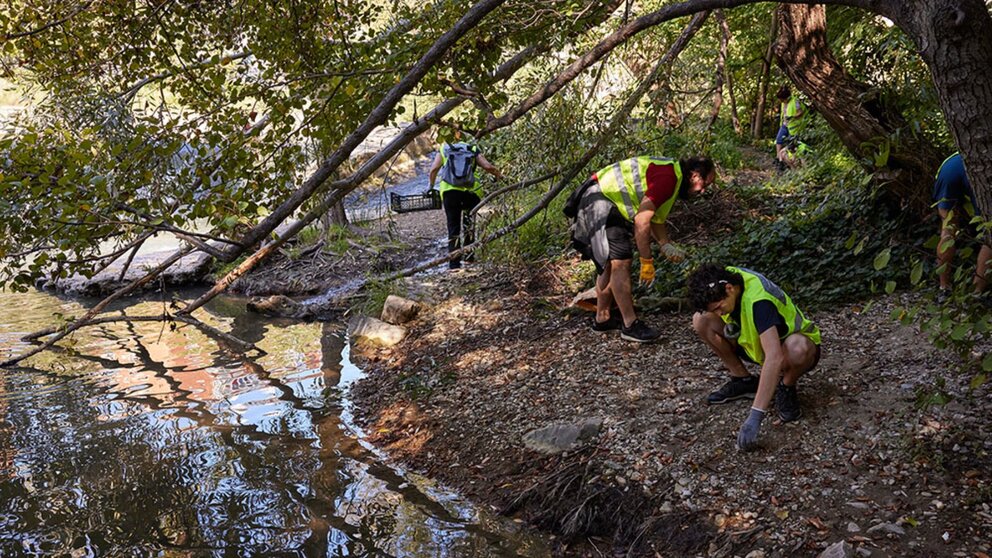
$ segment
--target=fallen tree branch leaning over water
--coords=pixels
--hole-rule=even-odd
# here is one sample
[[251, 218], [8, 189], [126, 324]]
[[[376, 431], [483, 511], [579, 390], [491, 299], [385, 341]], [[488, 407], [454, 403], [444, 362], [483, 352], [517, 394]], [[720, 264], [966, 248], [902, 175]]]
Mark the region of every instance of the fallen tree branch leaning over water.
[[599, 136], [596, 143], [584, 153], [578, 161], [569, 167], [557, 184], [548, 191], [535, 206], [512, 223], [501, 228], [469, 245], [452, 252], [447, 255], [387, 276], [385, 280], [395, 280], [439, 265], [457, 257], [461, 257], [517, 229], [547, 207], [611, 140], [614, 135], [626, 121], [631, 112], [652, 85], [660, 76], [664, 68], [668, 65], [681, 53], [709, 15], [709, 10], [695, 15], [664, 56], [660, 58], [651, 72], [617, 112], [608, 126]]
[[[96, 325], [119, 322], [180, 322], [195, 326], [208, 335], [231, 345], [236, 350], [241, 352], [258, 351], [262, 356], [266, 353], [254, 345], [223, 332], [193, 317], [167, 314], [140, 316], [110, 316], [96, 317], [89, 320], [86, 325]], [[58, 332], [59, 328], [54, 327], [35, 332], [21, 339], [31, 341]]]
[[0, 362], [0, 368], [6, 368], [14, 365], [18, 362], [43, 351], [47, 349], [71, 333], [87, 325], [112, 302], [142, 287], [151, 281], [183, 257], [194, 251], [193, 247], [185, 247], [178, 250], [141, 278], [118, 290], [102, 300], [81, 317], [74, 320], [64, 328], [44, 330], [24, 336], [24, 340], [35, 340], [48, 335], [54, 334], [51, 338], [35, 348], [22, 355]]
[[[503, 4], [506, 0], [481, 0], [474, 5], [420, 57], [403, 78], [385, 94], [368, 116], [319, 167], [308, 179], [268, 216], [244, 235], [233, 251], [224, 251], [232, 261], [249, 247], [257, 244], [270, 234], [297, 209], [320, 189], [329, 176], [346, 160], [354, 150], [372, 131], [386, 120], [403, 97], [413, 89], [436, 62], [463, 36], [478, 25], [487, 14]], [[0, 363], [0, 367], [7, 367], [46, 349], [72, 332], [86, 325], [111, 302], [135, 290], [148, 283], [193, 249], [185, 248], [178, 251], [143, 277], [117, 291], [104, 299], [82, 317], [74, 321], [66, 328], [38, 347], [25, 354]], [[299, 227], [254, 254], [248, 261], [257, 263], [288, 238], [296, 234], [303, 227]], [[179, 314], [186, 316], [227, 287], [233, 279], [223, 283], [222, 289], [211, 289], [207, 297], [201, 297], [189, 307], [183, 309]], [[238, 269], [247, 267], [243, 263]]]
[[[217, 282], [209, 291], [190, 303], [180, 313], [190, 313], [204, 304], [228, 288], [233, 282], [253, 269], [302, 229], [322, 216], [376, 170], [432, 124], [461, 104], [465, 100], [459, 96], [441, 102], [426, 114], [406, 127], [401, 133], [350, 176], [331, 184], [332, 191], [318, 204], [285, 230], [281, 236], [260, 249]], [[534, 47], [528, 47], [503, 64], [493, 76], [493, 82], [508, 78], [541, 50]]]

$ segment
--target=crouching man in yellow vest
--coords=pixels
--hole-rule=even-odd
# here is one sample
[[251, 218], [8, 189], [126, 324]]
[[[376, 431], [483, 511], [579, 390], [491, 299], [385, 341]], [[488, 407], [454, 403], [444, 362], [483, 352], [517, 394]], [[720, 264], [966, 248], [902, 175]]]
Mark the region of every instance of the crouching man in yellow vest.
[[[620, 330], [621, 339], [638, 342], [652, 342], [660, 336], [659, 332], [637, 319], [633, 306], [630, 274], [634, 247], [640, 257], [640, 282], [645, 285], [654, 282], [655, 270], [651, 247], [652, 238], [657, 241], [664, 256], [673, 261], [680, 261], [684, 256], [682, 250], [670, 242], [665, 221], [677, 198], [686, 198], [700, 194], [715, 180], [715, 167], [710, 159], [699, 157], [680, 160], [643, 156], [624, 160], [601, 169], [571, 195], [563, 212], [574, 221], [571, 229], [573, 246], [586, 259], [592, 259], [597, 269], [597, 313], [591, 324], [594, 331]], [[610, 314], [614, 301], [619, 308], [621, 317]]]
[[[798, 378], [816, 366], [820, 356], [821, 332], [796, 306], [780, 288], [761, 274], [740, 267], [724, 267], [710, 264], [699, 267], [688, 279], [689, 298], [698, 311], [693, 317], [693, 329], [717, 355], [730, 372], [731, 380], [708, 396], [708, 404], [719, 404], [753, 395], [752, 408], [738, 435], [737, 448], [746, 451], [756, 448], [759, 428], [774, 394], [776, 409], [781, 420], [787, 422], [797, 420], [801, 415], [796, 386]], [[743, 359], [761, 365], [760, 376], [756, 378], [747, 371]]]

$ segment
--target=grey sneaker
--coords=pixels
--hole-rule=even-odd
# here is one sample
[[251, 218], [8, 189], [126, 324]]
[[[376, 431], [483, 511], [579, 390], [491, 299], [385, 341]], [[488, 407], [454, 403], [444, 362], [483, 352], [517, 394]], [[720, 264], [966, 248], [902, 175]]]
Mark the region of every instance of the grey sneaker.
[[708, 395], [707, 402], [711, 405], [723, 404], [735, 400], [748, 397], [753, 397], [757, 390], [758, 386], [758, 378], [754, 376], [749, 376], [742, 378], [734, 377], [720, 388]]
[[776, 408], [780, 419], [784, 422], [791, 422], [798, 419], [803, 415], [799, 403], [796, 385], [789, 386], [779, 383], [776, 390], [775, 396]]
[[630, 341], [645, 343], [656, 341], [660, 336], [660, 332], [646, 325], [639, 319], [633, 322], [630, 327], [625, 327], [621, 325], [621, 338]]

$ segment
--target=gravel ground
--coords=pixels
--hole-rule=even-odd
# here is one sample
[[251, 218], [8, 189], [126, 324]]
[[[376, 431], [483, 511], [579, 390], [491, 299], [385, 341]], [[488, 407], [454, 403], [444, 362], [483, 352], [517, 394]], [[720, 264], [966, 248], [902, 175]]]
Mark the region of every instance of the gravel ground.
[[[888, 317], [893, 307], [913, 302], [910, 294], [877, 299], [867, 310], [856, 304], [811, 315], [824, 332], [823, 359], [798, 385], [805, 417], [789, 425], [767, 418], [761, 432], [762, 449], [747, 455], [734, 450], [734, 438], [749, 408], [746, 400], [709, 408], [704, 397], [724, 381], [722, 366], [692, 334], [689, 314], [652, 314], [645, 317], [665, 333], [657, 344], [639, 345], [588, 329], [589, 316], [564, 309], [573, 294], [564, 287], [571, 263], [567, 262], [557, 267], [509, 271], [473, 266], [464, 272], [429, 276], [422, 286], [434, 305], [412, 325], [409, 337], [395, 349], [363, 349], [367, 377], [354, 388], [355, 407], [372, 440], [395, 458], [500, 509], [574, 459], [588, 460], [597, 470], [596, 483], [648, 497], [651, 508], [637, 512], [647, 518], [690, 518], [695, 542], [680, 547], [670, 536], [650, 532], [629, 549], [631, 555], [770, 556], [814, 556], [831, 543], [846, 540], [863, 556], [953, 556], [982, 558], [992, 552], [992, 420], [988, 412], [992, 394], [986, 385], [969, 392], [970, 375], [954, 372], [952, 358], [934, 349], [916, 329], [899, 325]], [[523, 447], [522, 436], [533, 428], [587, 418], [603, 419], [602, 432], [585, 451], [548, 459]], [[600, 538], [561, 538], [561, 555], [596, 555], [607, 545], [624, 542], [605, 534]], [[941, 376], [955, 400], [945, 406], [922, 409], [915, 404], [918, 389], [930, 389]], [[547, 506], [516, 506], [519, 517], [547, 528]]]

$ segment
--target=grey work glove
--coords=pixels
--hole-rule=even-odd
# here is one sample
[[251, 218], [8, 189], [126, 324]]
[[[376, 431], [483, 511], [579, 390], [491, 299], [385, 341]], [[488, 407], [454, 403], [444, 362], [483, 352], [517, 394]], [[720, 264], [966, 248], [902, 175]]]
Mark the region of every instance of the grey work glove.
[[737, 448], [742, 451], [748, 451], [758, 448], [757, 440], [761, 422], [765, 418], [766, 412], [751, 407], [750, 414], [743, 424], [737, 438]]

